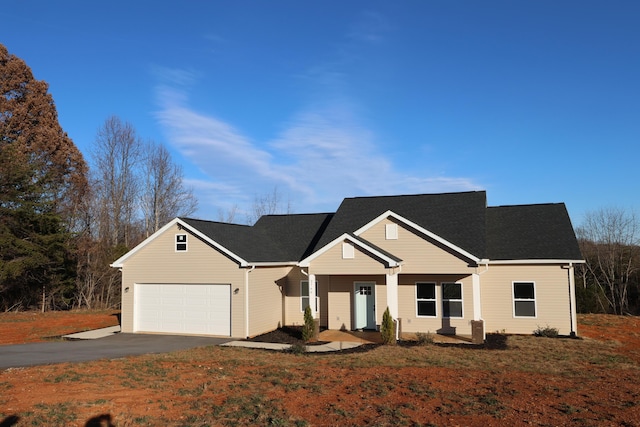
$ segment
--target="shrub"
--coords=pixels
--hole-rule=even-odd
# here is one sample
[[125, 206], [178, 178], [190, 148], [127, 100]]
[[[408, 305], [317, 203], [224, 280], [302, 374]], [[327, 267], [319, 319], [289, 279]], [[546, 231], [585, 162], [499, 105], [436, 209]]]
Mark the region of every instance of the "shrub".
[[395, 324], [393, 319], [390, 314], [388, 306], [383, 315], [382, 324], [380, 329], [381, 333], [382, 343], [389, 345], [393, 345], [396, 343], [395, 330]]
[[532, 333], [536, 336], [543, 337], [547, 337], [554, 338], [558, 336], [559, 332], [557, 328], [550, 327], [548, 324], [547, 326], [543, 327], [538, 326], [536, 330]]
[[306, 306], [304, 313], [304, 324], [302, 330], [302, 339], [307, 342], [313, 339], [315, 334], [315, 321], [312, 315], [310, 306]]
[[307, 350], [305, 345], [301, 343], [293, 343], [295, 344], [291, 344], [289, 348], [285, 349], [285, 353], [286, 352], [294, 354], [299, 355], [306, 353]]
[[434, 339], [433, 334], [429, 332], [425, 333], [421, 332], [416, 332], [416, 338], [419, 345], [429, 345], [434, 343]]

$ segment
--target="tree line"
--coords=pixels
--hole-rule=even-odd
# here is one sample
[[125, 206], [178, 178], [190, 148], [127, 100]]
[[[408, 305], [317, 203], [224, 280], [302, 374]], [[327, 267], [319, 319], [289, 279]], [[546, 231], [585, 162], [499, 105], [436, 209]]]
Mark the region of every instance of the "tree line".
[[46, 82], [36, 80], [27, 64], [0, 44], [0, 310], [95, 308], [116, 307], [120, 301], [120, 274], [108, 265], [174, 217], [190, 215], [197, 209], [197, 202], [191, 189], [185, 186], [181, 167], [174, 162], [165, 146], [156, 142], [143, 140], [132, 125], [115, 116], [109, 117], [98, 130], [90, 154], [92, 167], [59, 124], [56, 108]]
[[[27, 64], [0, 44], [0, 310], [95, 308], [117, 307], [120, 302], [120, 273], [109, 265], [175, 216], [188, 216], [196, 211], [197, 200], [184, 182], [182, 169], [174, 162], [165, 146], [156, 142], [143, 140], [132, 125], [115, 116], [109, 117], [98, 130], [90, 153], [91, 167], [58, 122], [57, 112], [46, 82], [36, 80]], [[623, 209], [602, 209], [588, 214], [576, 233], [585, 263], [576, 265], [577, 311], [621, 314], [640, 314], [640, 225], [634, 213]], [[254, 223], [261, 215], [279, 212], [291, 213], [291, 204], [283, 201], [276, 187], [271, 194], [256, 198], [247, 215], [247, 223]], [[239, 210], [235, 206], [227, 212], [219, 212], [219, 220], [233, 222]]]
[[634, 211], [619, 208], [604, 208], [587, 214], [581, 226], [575, 229], [585, 263], [576, 267], [576, 294], [578, 311], [582, 312], [640, 315], [640, 223]]

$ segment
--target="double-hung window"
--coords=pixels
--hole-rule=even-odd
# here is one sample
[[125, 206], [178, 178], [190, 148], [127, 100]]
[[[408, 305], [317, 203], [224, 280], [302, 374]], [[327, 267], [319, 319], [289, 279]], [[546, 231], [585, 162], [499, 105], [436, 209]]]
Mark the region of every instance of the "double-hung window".
[[448, 318], [463, 318], [463, 312], [462, 289], [462, 283], [442, 283], [442, 295], [443, 313], [443, 317]]
[[428, 317], [436, 317], [437, 314], [436, 309], [436, 283], [416, 283], [416, 290], [417, 316]]
[[[306, 308], [309, 304], [309, 281], [301, 281], [301, 311], [305, 311]], [[318, 309], [318, 283], [316, 280], [315, 287], [315, 291], [316, 297], [314, 306], [316, 312]]]
[[534, 282], [513, 282], [513, 309], [514, 317], [536, 317], [536, 310], [535, 287]]

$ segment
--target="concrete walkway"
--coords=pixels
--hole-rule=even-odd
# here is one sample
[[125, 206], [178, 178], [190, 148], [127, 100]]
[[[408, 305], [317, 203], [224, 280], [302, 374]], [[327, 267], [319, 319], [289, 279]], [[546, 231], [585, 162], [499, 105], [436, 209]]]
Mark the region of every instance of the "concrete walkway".
[[[328, 352], [337, 351], [354, 348], [366, 343], [378, 342], [373, 335], [367, 339], [364, 335], [357, 336], [363, 333], [354, 332], [354, 334], [338, 331], [324, 331], [320, 336], [320, 341], [332, 341], [324, 344], [312, 345], [306, 345], [306, 352]], [[120, 332], [120, 325], [106, 328], [65, 335], [62, 337], [67, 340], [93, 340], [103, 338], [114, 335]], [[270, 343], [246, 341], [231, 341], [220, 344], [223, 346], [251, 348], [281, 351], [289, 349], [291, 344]], [[376, 334], [372, 332], [369, 334]]]
[[[331, 352], [351, 349], [366, 344], [378, 344], [382, 342], [380, 333], [376, 331], [353, 331], [325, 330], [320, 333], [318, 340], [325, 344], [314, 344], [306, 346], [306, 352], [316, 353], [325, 352]], [[90, 340], [103, 338], [114, 335], [120, 332], [120, 325], [111, 327], [71, 334], [62, 337], [68, 340]], [[272, 343], [234, 340], [219, 344], [223, 346], [262, 349], [280, 351], [288, 350], [291, 346], [290, 344]], [[470, 340], [466, 337], [446, 336], [437, 334], [433, 334], [434, 342], [441, 343], [470, 344]]]
[[[246, 341], [231, 341], [220, 345], [222, 346], [237, 347], [281, 351], [288, 350], [291, 346], [290, 344], [270, 343]], [[362, 343], [350, 342], [343, 342], [340, 341], [336, 342], [330, 342], [325, 344], [311, 345], [306, 345], [306, 352], [330, 352], [337, 351], [359, 347]]]
[[68, 340], [82, 340], [103, 338], [109, 336], [113, 335], [120, 332], [120, 325], [99, 329], [70, 334], [61, 337]]

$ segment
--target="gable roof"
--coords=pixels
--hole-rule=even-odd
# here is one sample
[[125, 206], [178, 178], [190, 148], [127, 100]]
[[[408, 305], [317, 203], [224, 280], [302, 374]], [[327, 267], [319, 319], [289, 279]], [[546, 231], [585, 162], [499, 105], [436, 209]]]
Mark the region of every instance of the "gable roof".
[[313, 214], [264, 215], [253, 226], [239, 225], [185, 218], [181, 219], [200, 231], [212, 240], [217, 242], [243, 258], [253, 263], [284, 262], [296, 262], [303, 258], [309, 253], [310, 247], [322, 232], [332, 214], [327, 213]]
[[486, 192], [482, 191], [469, 192], [393, 196], [346, 198], [341, 204], [315, 249], [319, 249], [331, 242], [340, 235], [358, 230], [387, 211], [391, 211], [412, 222], [458, 247], [463, 249], [478, 258], [484, 258], [485, 248], [485, 236]]
[[554, 260], [583, 260], [566, 207], [563, 203], [550, 204], [487, 207], [487, 258], [494, 260], [537, 260], [541, 259]]
[[346, 233], [340, 236], [339, 236], [332, 242], [317, 250], [300, 261], [299, 265], [302, 267], [309, 267], [309, 262], [321, 255], [340, 242], [348, 241], [373, 257], [385, 263], [389, 267], [396, 267], [401, 264], [402, 260], [396, 256], [366, 240], [352, 233]]
[[335, 213], [264, 215], [252, 226], [234, 224], [187, 218], [176, 218], [111, 265], [122, 268], [123, 262], [174, 224], [183, 226], [211, 246], [217, 249], [242, 266], [266, 264], [294, 265], [302, 261], [307, 262], [318, 253], [346, 238], [391, 265], [402, 263], [400, 259], [360, 237], [360, 233], [384, 218], [390, 217], [427, 239], [444, 245], [458, 254], [476, 262], [513, 262], [525, 260], [570, 261], [582, 262], [582, 257], [568, 213], [564, 203], [486, 207], [486, 191], [472, 192], [345, 198]]

